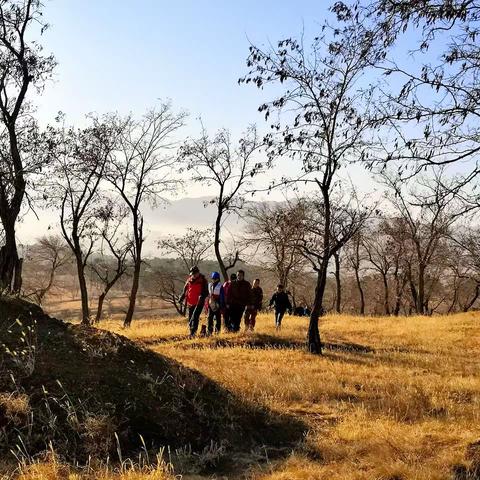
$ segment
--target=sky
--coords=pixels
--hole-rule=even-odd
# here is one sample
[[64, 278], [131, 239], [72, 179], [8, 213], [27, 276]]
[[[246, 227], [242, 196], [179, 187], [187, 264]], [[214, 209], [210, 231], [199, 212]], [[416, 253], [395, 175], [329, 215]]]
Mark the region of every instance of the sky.
[[239, 134], [251, 123], [263, 121], [262, 116], [255, 111], [262, 100], [262, 94], [252, 86], [238, 86], [237, 79], [248, 71], [245, 63], [250, 43], [263, 44], [306, 31], [314, 35], [327, 14], [326, 2], [310, 0], [299, 1], [273, 0], [252, 1], [188, 0], [175, 1], [151, 0], [46, 0], [44, 16], [50, 26], [41, 40], [46, 52], [53, 52], [58, 62], [54, 81], [37, 102], [41, 121], [49, 122], [60, 109], [75, 123], [81, 121], [87, 113], [113, 111], [141, 113], [160, 99], [171, 99], [175, 108], [190, 111], [189, 135], [198, 131], [198, 119], [200, 115], [209, 129], [226, 127]]

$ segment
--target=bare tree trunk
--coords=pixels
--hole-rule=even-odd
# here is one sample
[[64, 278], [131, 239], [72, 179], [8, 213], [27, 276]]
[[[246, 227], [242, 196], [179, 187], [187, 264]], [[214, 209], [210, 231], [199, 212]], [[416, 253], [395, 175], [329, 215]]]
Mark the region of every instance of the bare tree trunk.
[[478, 298], [480, 294], [480, 285], [478, 282], [476, 285], [474, 294], [470, 301], [464, 306], [463, 311], [466, 312], [472, 308], [475, 302]]
[[141, 266], [141, 261], [136, 260], [133, 273], [132, 285], [129, 297], [129, 304], [126, 316], [124, 320], [124, 327], [130, 327], [132, 321], [135, 308], [137, 295], [139, 286], [139, 282]]
[[340, 266], [340, 257], [339, 252], [334, 252], [335, 270], [336, 292], [335, 310], [338, 315], [341, 311], [341, 289]]
[[17, 140], [17, 134], [14, 123], [6, 124], [9, 137], [10, 153], [13, 165], [14, 175], [13, 184], [14, 194], [9, 202], [3, 187], [0, 193], [0, 209], [1, 217], [5, 238], [5, 243], [0, 250], [0, 289], [15, 293], [20, 291], [22, 283], [22, 263], [18, 256], [15, 231], [15, 225], [22, 205], [26, 187], [26, 182], [24, 178], [24, 171]]
[[384, 289], [384, 311], [385, 315], [389, 316], [390, 314], [389, 296], [389, 292], [388, 279], [386, 274], [382, 272], [382, 278]]
[[453, 283], [453, 293], [452, 300], [448, 308], [447, 313], [451, 313], [454, 309], [458, 301], [459, 282], [459, 278], [455, 275]]
[[124, 327], [130, 327], [133, 317], [139, 285], [142, 261], [142, 247], [144, 239], [143, 236], [143, 218], [138, 219], [138, 214], [134, 214], [133, 224], [134, 232], [135, 249], [134, 252], [134, 267], [131, 291], [129, 298], [129, 304], [126, 316], [124, 320]]
[[418, 284], [416, 308], [418, 314], [423, 315], [425, 312], [425, 268], [423, 264], [419, 264], [418, 269]]
[[322, 186], [321, 189], [324, 202], [324, 229], [322, 243], [323, 258], [320, 270], [318, 271], [316, 288], [315, 289], [315, 296], [308, 329], [307, 339], [309, 352], [315, 354], [322, 354], [322, 349], [319, 328], [319, 319], [324, 313], [323, 300], [326, 284], [330, 250], [330, 233], [331, 211], [330, 201], [328, 187]]
[[95, 319], [95, 323], [99, 323], [101, 319], [103, 310], [103, 304], [107, 293], [108, 292], [104, 291], [99, 295], [97, 306], [97, 310]]
[[317, 354], [322, 354], [320, 333], [319, 332], [319, 318], [324, 315], [323, 303], [323, 299], [326, 283], [326, 276], [327, 269], [324, 267], [322, 271], [318, 272], [316, 288], [315, 289], [315, 297], [310, 318], [309, 324], [307, 342], [308, 340], [308, 349], [310, 353]]
[[55, 276], [55, 266], [53, 265], [50, 271], [48, 284], [42, 289], [36, 295], [38, 302], [39, 305], [42, 305], [45, 297], [52, 287], [54, 282]]
[[15, 264], [14, 274], [14, 278], [12, 291], [15, 293], [19, 293], [21, 291], [23, 280], [22, 276], [23, 264], [23, 258], [18, 258]]
[[415, 306], [416, 311], [417, 310], [418, 300], [418, 293], [412, 277], [411, 267], [409, 267], [408, 274], [408, 281], [412, 297], [412, 303], [409, 308], [409, 315], [411, 315], [412, 311], [412, 306]]
[[82, 324], [86, 325], [90, 325], [90, 316], [88, 296], [88, 291], [87, 284], [85, 276], [85, 269], [82, 257], [82, 254], [77, 251], [75, 254], [80, 293], [81, 297], [82, 315]]
[[2, 217], [2, 222], [5, 238], [5, 243], [0, 249], [0, 289], [9, 293], [12, 292], [18, 292], [21, 288], [15, 289], [16, 280], [17, 276], [21, 280], [21, 265], [17, 249], [15, 234], [15, 220], [11, 221], [3, 216]]
[[103, 291], [99, 296], [98, 302], [97, 305], [97, 310], [95, 319], [95, 323], [99, 323], [102, 317], [104, 301], [109, 292], [116, 282], [117, 282], [121, 275], [120, 276], [116, 275], [112, 281], [105, 285], [105, 287]]
[[[400, 277], [399, 273], [397, 268], [394, 273], [395, 281], [395, 302], [393, 312], [394, 316], [398, 316], [400, 312], [401, 304], [402, 299], [405, 286], [407, 279], [405, 273]], [[401, 277], [401, 282], [400, 280]]]
[[402, 291], [398, 291], [396, 296], [394, 309], [393, 314], [396, 316], [398, 316], [400, 312], [402, 296]]
[[[218, 207], [216, 220], [215, 223], [215, 228], [214, 249], [216, 258], [219, 268], [224, 279], [224, 281], [228, 281], [228, 273], [224, 262], [221, 255], [220, 248], [220, 243], [221, 223], [223, 211], [220, 205]], [[222, 198], [220, 195], [219, 200], [219, 205]]]
[[360, 312], [359, 310], [360, 315], [364, 315], [365, 313], [365, 304], [364, 291], [362, 286], [358, 268], [355, 268], [355, 275], [357, 287], [359, 292], [360, 300]]

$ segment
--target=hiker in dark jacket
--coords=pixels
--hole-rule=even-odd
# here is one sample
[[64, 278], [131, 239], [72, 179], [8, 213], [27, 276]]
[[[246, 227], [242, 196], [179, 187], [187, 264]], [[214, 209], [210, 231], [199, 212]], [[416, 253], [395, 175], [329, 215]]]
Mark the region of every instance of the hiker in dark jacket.
[[224, 295], [224, 301], [225, 305], [223, 310], [224, 324], [225, 330], [228, 332], [232, 331], [231, 317], [230, 312], [230, 307], [231, 289], [232, 283], [236, 281], [236, 274], [232, 273], [230, 276], [230, 280], [226, 281], [223, 285]]
[[263, 291], [260, 285], [260, 279], [254, 279], [253, 285], [251, 291], [250, 301], [246, 308], [244, 320], [245, 320], [245, 331], [253, 331], [255, 326], [256, 318], [258, 311], [262, 309], [263, 297]]
[[238, 332], [240, 329], [241, 320], [246, 306], [250, 303], [251, 290], [251, 286], [249, 282], [244, 279], [244, 271], [240, 269], [237, 273], [237, 280], [231, 284], [229, 299], [231, 328], [233, 332]]
[[180, 299], [181, 303], [185, 298], [188, 309], [188, 318], [190, 333], [192, 337], [196, 334], [198, 327], [200, 316], [206, 299], [208, 295], [208, 284], [206, 279], [199, 271], [198, 267], [195, 266], [190, 269], [190, 275], [187, 280], [184, 287], [183, 293]]
[[288, 294], [284, 290], [283, 285], [279, 284], [276, 291], [273, 295], [270, 301], [269, 306], [273, 306], [275, 311], [275, 326], [278, 331], [281, 327], [281, 323], [285, 313], [288, 309], [290, 315], [292, 311], [292, 306]]

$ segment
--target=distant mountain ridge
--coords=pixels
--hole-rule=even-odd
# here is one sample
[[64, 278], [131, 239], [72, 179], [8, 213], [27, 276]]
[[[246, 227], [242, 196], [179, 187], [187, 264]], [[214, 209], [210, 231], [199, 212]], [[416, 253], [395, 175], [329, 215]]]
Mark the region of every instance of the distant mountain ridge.
[[[185, 197], [172, 200], [165, 204], [146, 209], [144, 213], [146, 241], [146, 251], [153, 254], [156, 249], [156, 242], [163, 236], [171, 234], [183, 234], [188, 227], [203, 229], [202, 228], [213, 227], [216, 216], [216, 205], [210, 202], [216, 197], [210, 196], [202, 196], [200, 197]], [[18, 237], [21, 244], [32, 244], [37, 238], [47, 235], [60, 234], [59, 219], [57, 212], [41, 211], [38, 219], [30, 212], [19, 225]], [[232, 234], [243, 231], [244, 222], [235, 215], [231, 214], [226, 220], [224, 226]], [[278, 203], [270, 201], [266, 203]]]

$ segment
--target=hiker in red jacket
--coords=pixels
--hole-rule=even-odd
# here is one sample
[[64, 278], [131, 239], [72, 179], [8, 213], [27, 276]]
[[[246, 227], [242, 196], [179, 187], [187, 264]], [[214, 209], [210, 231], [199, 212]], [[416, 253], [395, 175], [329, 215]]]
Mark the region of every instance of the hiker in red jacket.
[[194, 337], [197, 331], [200, 317], [205, 300], [208, 295], [208, 284], [206, 279], [200, 272], [197, 266], [195, 266], [190, 269], [190, 275], [185, 284], [182, 296], [181, 295], [180, 302], [182, 302], [185, 298], [188, 309], [188, 317], [190, 332], [190, 336]]

